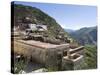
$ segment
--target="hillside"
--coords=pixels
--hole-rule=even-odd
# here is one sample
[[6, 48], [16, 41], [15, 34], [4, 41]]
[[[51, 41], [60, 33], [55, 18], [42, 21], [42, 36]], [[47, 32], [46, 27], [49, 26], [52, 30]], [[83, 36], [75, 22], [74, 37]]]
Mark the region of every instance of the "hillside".
[[84, 69], [96, 69], [97, 67], [97, 46], [91, 45], [85, 45], [84, 54], [85, 52], [84, 57], [84, 64], [82, 64], [81, 68]]
[[63, 28], [57, 23], [55, 19], [51, 17], [47, 14], [39, 9], [35, 7], [27, 6], [19, 4], [12, 4], [12, 9], [15, 9], [11, 11], [14, 11], [14, 25], [12, 25], [12, 27], [15, 26], [16, 27], [20, 26], [19, 30], [25, 31], [25, 29], [29, 28], [28, 24], [33, 24], [42, 25], [46, 25], [47, 26], [47, 30], [44, 34], [44, 35], [47, 34], [50, 39], [55, 40], [57, 40], [55, 39], [60, 37], [58, 36], [62, 36], [63, 39], [67, 39], [69, 37], [67, 33], [68, 32], [65, 32]]
[[97, 43], [97, 27], [89, 27], [87, 28], [82, 28], [71, 33], [69, 33], [71, 37], [72, 37], [78, 41], [79, 43], [83, 45], [88, 44], [96, 45]]

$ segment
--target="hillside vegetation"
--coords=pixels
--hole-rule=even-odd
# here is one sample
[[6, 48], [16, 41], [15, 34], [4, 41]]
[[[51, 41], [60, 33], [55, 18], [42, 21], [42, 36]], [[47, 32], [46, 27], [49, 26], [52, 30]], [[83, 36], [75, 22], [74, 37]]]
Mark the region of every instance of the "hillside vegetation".
[[84, 64], [82, 64], [82, 69], [96, 69], [97, 67], [97, 47], [93, 45], [85, 45], [85, 49], [84, 52], [85, 50], [84, 60]]
[[[42, 24], [47, 26], [48, 31], [45, 33], [49, 34], [47, 35], [53, 39], [58, 35], [61, 33], [63, 33], [63, 36], [68, 36], [67, 32], [64, 31], [61, 26], [57, 23], [55, 19], [51, 17], [47, 14], [39, 9], [35, 7], [21, 5], [19, 4], [12, 4], [12, 9], [14, 9], [14, 26], [16, 26], [20, 25], [20, 21], [21, 23], [25, 23], [23, 24], [21, 29], [25, 29], [29, 27], [25, 24], [31, 23], [34, 24], [41, 24], [42, 26]], [[25, 18], [29, 18], [28, 22], [27, 20], [26, 22]]]
[[80, 43], [78, 44], [85, 45], [86, 44], [97, 45], [97, 27], [90, 27], [86, 28], [82, 28], [79, 30], [69, 33], [71, 37], [72, 37]]

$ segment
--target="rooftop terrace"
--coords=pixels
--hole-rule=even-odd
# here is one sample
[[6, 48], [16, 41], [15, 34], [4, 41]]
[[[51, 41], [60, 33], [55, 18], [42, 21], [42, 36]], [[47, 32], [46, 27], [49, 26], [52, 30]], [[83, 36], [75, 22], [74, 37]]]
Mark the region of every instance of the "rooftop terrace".
[[57, 45], [49, 43], [42, 42], [33, 40], [26, 40], [28, 41], [24, 40], [26, 41], [22, 40], [17, 40], [18, 42], [23, 43], [29, 45], [38, 47], [43, 48], [54, 48], [58, 47], [62, 46], [60, 47], [64, 46], [68, 46], [70, 44], [63, 44]]

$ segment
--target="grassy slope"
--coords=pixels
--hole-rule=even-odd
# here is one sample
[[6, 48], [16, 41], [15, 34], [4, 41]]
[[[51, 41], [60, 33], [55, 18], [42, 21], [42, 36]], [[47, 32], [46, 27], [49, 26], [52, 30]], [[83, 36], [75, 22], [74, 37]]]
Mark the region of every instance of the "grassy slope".
[[82, 64], [82, 69], [96, 69], [97, 67], [97, 47], [93, 45], [85, 45], [85, 61], [83, 65]]

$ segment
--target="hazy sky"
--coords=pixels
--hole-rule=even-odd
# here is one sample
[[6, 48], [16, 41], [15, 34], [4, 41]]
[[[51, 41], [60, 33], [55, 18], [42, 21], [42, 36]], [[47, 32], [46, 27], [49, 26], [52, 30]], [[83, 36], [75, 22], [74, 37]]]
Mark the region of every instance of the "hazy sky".
[[15, 4], [21, 4], [30, 6], [39, 8], [41, 10], [46, 13], [50, 16], [54, 18], [57, 22], [58, 23], [64, 28], [69, 29], [75, 29], [73, 30], [79, 29], [83, 27], [87, 27], [96, 26], [97, 24], [97, 7], [95, 6], [91, 6], [77, 5], [62, 4], [56, 4], [42, 3], [27, 2], [15, 2]]

